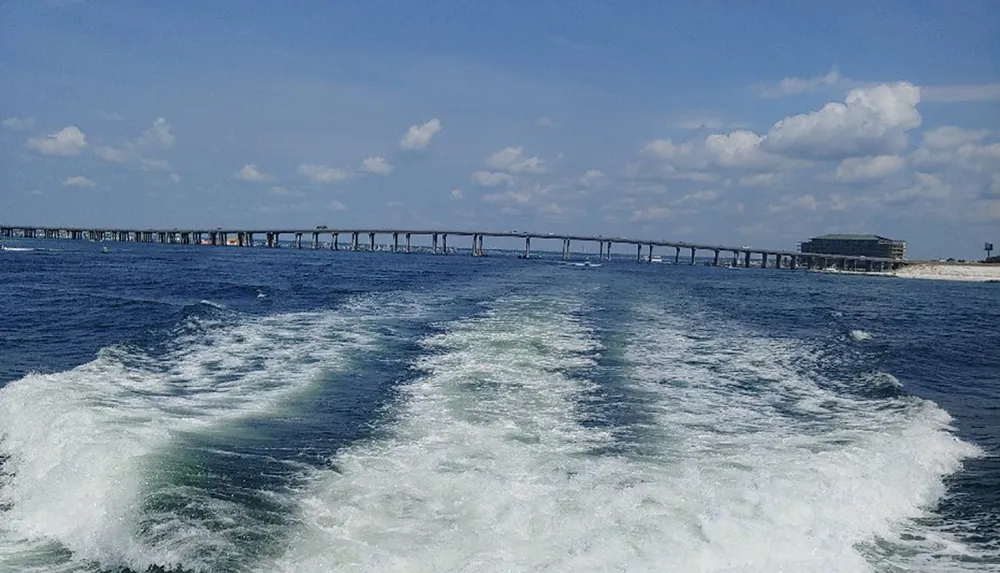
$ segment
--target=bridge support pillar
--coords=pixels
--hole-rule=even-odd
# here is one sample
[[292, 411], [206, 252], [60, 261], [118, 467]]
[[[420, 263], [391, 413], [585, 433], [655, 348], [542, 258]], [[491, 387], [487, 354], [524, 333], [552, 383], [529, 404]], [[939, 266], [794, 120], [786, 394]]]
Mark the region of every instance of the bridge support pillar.
[[718, 267], [719, 265], [719, 260], [720, 252], [718, 249], [714, 250], [713, 262], [713, 266]]
[[696, 253], [696, 249], [692, 246], [690, 249], [690, 265], [694, 265], [695, 263]]
[[317, 232], [313, 232], [312, 235], [312, 249], [315, 250], [319, 249], [319, 238], [320, 234]]
[[766, 269], [767, 267], [768, 253], [762, 251], [761, 256], [761, 267], [762, 269]]
[[375, 233], [369, 233], [369, 251], [374, 253], [375, 249]]
[[527, 259], [530, 258], [531, 245], [530, 240], [530, 236], [526, 236], [528, 237], [525, 237], [525, 244], [523, 258]]
[[394, 231], [393, 236], [393, 243], [392, 252], [397, 253], [399, 250], [399, 233]]
[[405, 238], [405, 247], [406, 253], [410, 253], [411, 251], [411, 235], [410, 233], [406, 233]]
[[748, 269], [751, 265], [750, 266], [751, 260], [751, 253], [748, 251], [744, 253], [744, 267]]
[[649, 243], [648, 248], [647, 259], [647, 263], [652, 263], [653, 253], [653, 245]]
[[442, 234], [442, 253], [446, 255], [448, 254], [447, 238], [447, 234]]
[[641, 254], [642, 245], [640, 244], [636, 244], [637, 249], [636, 262], [641, 262], [642, 259]]
[[353, 251], [357, 251], [359, 248], [359, 232], [353, 232], [351, 237], [350, 250]]
[[302, 233], [295, 233], [294, 238], [295, 236], [295, 246], [298, 250], [302, 248]]
[[680, 250], [682, 249], [679, 247], [675, 247], [675, 257], [674, 264], [677, 265], [679, 264]]
[[562, 258], [567, 261], [570, 257], [570, 239], [563, 239], [563, 245]]
[[432, 234], [432, 254], [437, 254], [438, 252], [438, 235], [439, 234], [436, 233]]

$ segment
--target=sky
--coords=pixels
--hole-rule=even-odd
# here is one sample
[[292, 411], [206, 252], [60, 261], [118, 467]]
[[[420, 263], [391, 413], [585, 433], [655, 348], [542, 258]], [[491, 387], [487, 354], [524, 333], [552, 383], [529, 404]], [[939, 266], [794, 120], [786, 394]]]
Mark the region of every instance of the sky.
[[144, 227], [389, 227], [584, 233], [795, 250], [797, 243], [823, 233], [871, 233], [906, 240], [910, 258], [981, 258], [984, 241], [1000, 242], [1000, 23], [1000, 4], [992, 0], [710, 1], [509, 0], [502, 2], [366, 0], [224, 1], [0, 0], [0, 224]]

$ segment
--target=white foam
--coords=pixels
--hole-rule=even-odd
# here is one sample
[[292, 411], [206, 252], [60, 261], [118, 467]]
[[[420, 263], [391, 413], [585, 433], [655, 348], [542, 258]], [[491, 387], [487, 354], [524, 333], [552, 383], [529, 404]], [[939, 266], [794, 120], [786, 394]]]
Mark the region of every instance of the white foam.
[[[855, 397], [845, 390], [855, 382], [826, 380], [816, 353], [798, 343], [762, 338], [713, 317], [679, 318], [654, 307], [641, 310], [648, 323], [636, 325], [634, 342], [627, 356], [632, 363], [636, 388], [660, 397], [653, 410], [659, 423], [649, 430], [650, 444], [660, 449], [666, 474], [674, 476], [663, 500], [675, 500], [673, 517], [688, 520], [700, 535], [669, 541], [673, 551], [664, 563], [682, 570], [815, 571], [873, 571], [860, 545], [878, 538], [900, 541], [900, 530], [916, 527], [912, 519], [923, 517], [944, 493], [943, 477], [958, 470], [963, 459], [982, 454], [976, 447], [958, 440], [950, 433], [951, 416], [931, 402], [905, 396], [879, 401]], [[893, 376], [881, 372], [856, 383], [900, 384]], [[951, 570], [958, 562], [922, 563], [922, 571]]]
[[[343, 367], [351, 351], [372, 341], [369, 321], [400, 309], [369, 299], [339, 312], [309, 312], [241, 319], [233, 324], [193, 318], [194, 326], [174, 340], [165, 354], [154, 356], [133, 348], [104, 348], [95, 360], [63, 373], [29, 375], [0, 389], [0, 452], [8, 456], [5, 478], [0, 479], [0, 503], [9, 505], [0, 524], [0, 565], [23, 561], [33, 548], [57, 545], [72, 552], [72, 563], [93, 561], [110, 568], [121, 565], [144, 571], [148, 565], [182, 564], [190, 570], [210, 570], [211, 560], [225, 544], [233, 528], [212, 528], [180, 516], [143, 515], [140, 507], [155, 474], [156, 457], [185, 433], [217, 431], [235, 420], [275, 411], [291, 394], [304, 390], [328, 371]], [[169, 524], [171, 529], [157, 533], [155, 545], [137, 532], [139, 523]], [[238, 517], [239, 507], [234, 503], [219, 501], [224, 507], [209, 508], [210, 515]]]
[[848, 332], [851, 339], [858, 342], [871, 339], [872, 335], [868, 332], [863, 330], [855, 329]]
[[635, 477], [615, 470], [618, 461], [603, 470], [587, 452], [610, 443], [609, 432], [579, 424], [579, 404], [593, 383], [565, 375], [564, 370], [591, 365], [597, 346], [590, 332], [569, 315], [572, 305], [544, 300], [507, 299], [496, 304], [485, 316], [447, 325], [445, 333], [424, 341], [431, 354], [416, 364], [425, 374], [405, 389], [403, 402], [385, 438], [349, 449], [334, 461], [339, 471], [319, 473], [312, 488], [302, 493], [303, 527], [278, 565], [262, 566], [262, 571], [369, 571], [520, 570], [527, 566], [568, 570], [586, 563], [591, 545], [618, 544], [618, 537], [602, 542], [600, 530], [614, 530], [615, 524], [597, 525], [603, 519], [593, 504], [602, 497], [614, 504], [619, 496], [604, 496], [594, 487], [621, 488]]
[[826, 388], [788, 365], [812, 363], [814, 352], [788, 343], [741, 334], [732, 324], [683, 322], [651, 307], [640, 312], [626, 356], [631, 374], [626, 382], [637, 396], [646, 396], [647, 423], [636, 428], [645, 444], [641, 454], [597, 454], [615, 444], [610, 430], [583, 426], [581, 407], [595, 383], [565, 374], [565, 370], [588, 366], [601, 349], [590, 330], [572, 318], [572, 303], [510, 299], [497, 303], [486, 316], [447, 325], [445, 334], [427, 340], [427, 348], [441, 352], [418, 363], [424, 375], [406, 388], [395, 421], [380, 439], [348, 449], [334, 460], [338, 470], [320, 473], [301, 495], [302, 525], [279, 563], [262, 565], [260, 571], [308, 572], [355, 571], [741, 571], [852, 572], [872, 570], [860, 546], [878, 536], [893, 540], [943, 494], [942, 477], [958, 469], [962, 459], [980, 452], [948, 434], [949, 416], [931, 403], [909, 398], [877, 403]]

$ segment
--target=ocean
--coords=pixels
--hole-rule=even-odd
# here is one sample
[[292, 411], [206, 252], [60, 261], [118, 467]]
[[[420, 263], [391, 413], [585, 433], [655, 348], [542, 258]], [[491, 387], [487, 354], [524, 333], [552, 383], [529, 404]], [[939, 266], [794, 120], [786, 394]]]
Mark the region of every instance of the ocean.
[[0, 258], [0, 572], [245, 572], [426, 571], [943, 572], [1000, 570], [1000, 295], [998, 285], [663, 264], [635, 264], [627, 254], [589, 269], [546, 258], [486, 257], [108, 243], [56, 240], [8, 240]]

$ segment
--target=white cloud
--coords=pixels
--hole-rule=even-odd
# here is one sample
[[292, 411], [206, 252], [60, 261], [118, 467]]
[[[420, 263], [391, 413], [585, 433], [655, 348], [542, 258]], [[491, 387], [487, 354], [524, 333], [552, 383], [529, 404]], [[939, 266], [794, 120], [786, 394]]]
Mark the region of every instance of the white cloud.
[[918, 172], [915, 176], [915, 182], [912, 186], [886, 194], [882, 198], [882, 202], [890, 204], [911, 202], [926, 199], [948, 199], [952, 194], [952, 187], [936, 175]]
[[148, 170], [169, 170], [173, 168], [168, 161], [160, 159], [140, 158], [139, 163], [142, 168]]
[[74, 126], [68, 126], [53, 134], [38, 138], [30, 138], [27, 142], [27, 147], [34, 149], [45, 155], [62, 156], [77, 156], [87, 145], [85, 134], [81, 130]]
[[362, 161], [360, 169], [365, 172], [381, 175], [388, 175], [395, 169], [384, 157], [368, 157]]
[[633, 222], [640, 222], [661, 220], [669, 217], [673, 212], [669, 209], [664, 207], [654, 206], [650, 206], [640, 209], [634, 210], [630, 219]]
[[539, 208], [539, 212], [548, 215], [561, 215], [566, 213], [566, 209], [557, 204], [553, 202], [544, 205]]
[[132, 155], [129, 151], [112, 148], [113, 147], [102, 146], [94, 149], [94, 154], [106, 161], [117, 163], [125, 163]]
[[33, 129], [35, 122], [33, 118], [29, 117], [20, 118], [16, 117], [12, 117], [3, 120], [0, 124], [4, 129], [17, 130], [28, 130]]
[[268, 176], [262, 173], [255, 164], [245, 164], [240, 170], [234, 173], [234, 177], [237, 179], [249, 182], [258, 182], [267, 180]]
[[763, 173], [744, 176], [739, 179], [739, 184], [741, 187], [760, 188], [774, 187], [784, 182], [785, 176], [783, 173]]
[[979, 142], [989, 134], [988, 130], [983, 129], [977, 130], [967, 129], [954, 126], [942, 126], [925, 131], [922, 136], [921, 147], [931, 149], [938, 150], [952, 148], [956, 148], [966, 144], [971, 144]]
[[843, 78], [835, 67], [824, 75], [808, 78], [787, 77], [774, 84], [759, 84], [754, 86], [754, 90], [764, 97], [780, 97], [794, 95], [826, 89], [850, 82], [847, 78]]
[[315, 183], [329, 184], [343, 181], [349, 178], [351, 175], [350, 171], [338, 168], [333, 168], [325, 165], [303, 164], [297, 167], [298, 173], [306, 177], [311, 181]]
[[332, 211], [346, 211], [347, 209], [346, 205], [339, 201], [335, 200], [328, 203], [328, 209]]
[[791, 211], [799, 210], [816, 211], [818, 203], [815, 197], [811, 193], [806, 195], [798, 196], [787, 195], [781, 198], [778, 203], [769, 205], [768, 210], [772, 213], [781, 213]]
[[676, 200], [675, 203], [680, 204], [695, 202], [701, 202], [712, 201], [718, 198], [719, 196], [718, 192], [711, 190], [700, 190], [693, 193], [687, 194]]
[[839, 164], [835, 173], [835, 179], [840, 182], [849, 183], [882, 179], [901, 171], [905, 164], [905, 160], [897, 155], [884, 155], [867, 158], [852, 158], [846, 159]]
[[74, 176], [68, 178], [62, 182], [62, 186], [85, 187], [93, 187], [97, 184], [83, 176]]
[[995, 101], [1000, 99], [1000, 83], [985, 84], [921, 86], [922, 97], [925, 101], [946, 103], [961, 102]]
[[920, 145], [911, 155], [912, 163], [922, 167], [935, 167], [943, 169], [954, 168], [984, 172], [1000, 170], [1000, 143], [985, 143], [981, 142], [990, 134], [985, 130], [973, 130], [950, 126], [944, 126], [925, 131]]
[[503, 184], [512, 185], [514, 182], [510, 174], [499, 172], [477, 171], [472, 174], [472, 181], [478, 185], [486, 187], [495, 187]]
[[548, 117], [539, 117], [535, 122], [535, 126], [539, 127], [550, 128], [557, 128], [558, 124]]
[[590, 170], [586, 171], [579, 181], [581, 185], [589, 186], [601, 181], [605, 179], [605, 174], [599, 170], [595, 169]]
[[906, 131], [920, 126], [921, 118], [916, 106], [920, 100], [920, 90], [911, 84], [903, 82], [892, 85], [882, 85], [868, 89], [854, 89], [849, 92], [844, 103], [829, 103], [817, 111], [788, 117], [776, 123], [768, 132], [760, 147], [766, 151], [797, 158], [827, 160], [897, 153], [906, 147]]
[[441, 130], [441, 123], [436, 117], [423, 124], [411, 126], [408, 131], [399, 142], [400, 146], [404, 149], [411, 150], [417, 150], [426, 148], [435, 134]]
[[162, 149], [168, 149], [173, 146], [175, 139], [172, 133], [170, 124], [163, 118], [159, 117], [153, 122], [152, 126], [143, 132], [138, 141], [139, 145]]
[[530, 202], [532, 197], [531, 193], [526, 190], [519, 191], [509, 191], [501, 193], [483, 195], [482, 200], [487, 202], [496, 203], [506, 203], [525, 204]]
[[454, 188], [450, 191], [450, 195], [453, 200], [464, 200], [464, 194], [462, 190], [457, 188]]
[[537, 157], [523, 157], [523, 147], [508, 147], [494, 153], [488, 158], [485, 163], [487, 167], [498, 170], [505, 170], [511, 173], [539, 173], [544, 171], [544, 161]]

